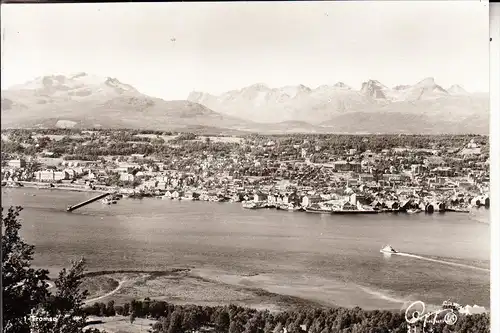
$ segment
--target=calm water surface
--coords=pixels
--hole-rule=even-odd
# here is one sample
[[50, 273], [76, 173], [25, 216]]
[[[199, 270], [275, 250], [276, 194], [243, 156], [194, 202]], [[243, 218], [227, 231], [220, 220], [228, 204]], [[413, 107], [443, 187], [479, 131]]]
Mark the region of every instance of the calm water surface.
[[488, 269], [490, 255], [489, 212], [483, 209], [475, 210], [471, 214], [455, 213], [427, 215], [384, 214], [372, 215], [338, 216], [267, 210], [245, 210], [238, 204], [176, 201], [151, 199], [137, 200], [123, 199], [116, 205], [105, 206], [97, 202], [70, 213], [65, 211], [65, 206], [85, 200], [96, 194], [51, 190], [21, 189], [2, 189], [2, 206], [21, 205], [25, 208], [21, 215], [24, 220], [22, 234], [28, 242], [36, 245], [35, 265], [49, 268], [53, 272], [68, 264], [69, 260], [85, 256], [90, 270], [126, 269], [162, 269], [174, 266], [189, 267], [222, 274], [238, 274], [259, 273], [259, 277], [244, 282], [276, 292], [320, 300], [344, 306], [360, 306], [364, 308], [400, 308], [404, 302], [418, 299], [430, 304], [439, 304], [448, 297], [462, 303], [489, 305], [489, 272], [465, 267], [458, 267], [419, 259], [396, 256], [385, 258], [378, 250], [387, 242], [401, 252]]

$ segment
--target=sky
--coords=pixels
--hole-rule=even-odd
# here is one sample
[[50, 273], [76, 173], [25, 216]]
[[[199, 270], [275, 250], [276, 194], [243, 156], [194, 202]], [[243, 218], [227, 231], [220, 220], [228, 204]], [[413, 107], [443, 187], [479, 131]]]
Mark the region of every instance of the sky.
[[312, 88], [341, 81], [359, 90], [363, 81], [375, 79], [390, 87], [402, 84], [413, 84], [427, 77], [432, 77], [445, 88], [457, 83], [470, 92], [489, 92], [489, 23], [487, 3], [476, 1], [391, 1], [326, 2], [143, 3], [45, 4], [2, 4], [1, 18], [2, 32], [2, 88], [26, 82], [40, 76], [81, 72], [115, 78], [136, 88], [145, 94], [166, 99], [185, 99], [192, 90], [217, 94], [262, 82], [271, 87], [302, 84]]

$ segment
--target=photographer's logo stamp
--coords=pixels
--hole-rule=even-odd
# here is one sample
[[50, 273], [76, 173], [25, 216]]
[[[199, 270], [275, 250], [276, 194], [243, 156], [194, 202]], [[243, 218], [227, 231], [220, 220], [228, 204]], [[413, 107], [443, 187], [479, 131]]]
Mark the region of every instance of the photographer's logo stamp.
[[[445, 301], [442, 308], [436, 311], [426, 312], [425, 302], [420, 301], [415, 301], [405, 310], [405, 318], [408, 325], [408, 333], [421, 333], [432, 332], [433, 330], [432, 326], [439, 323], [444, 323], [448, 325], [454, 325], [458, 320], [458, 314], [461, 307], [459, 304]], [[422, 331], [417, 330], [420, 323], [422, 323]]]

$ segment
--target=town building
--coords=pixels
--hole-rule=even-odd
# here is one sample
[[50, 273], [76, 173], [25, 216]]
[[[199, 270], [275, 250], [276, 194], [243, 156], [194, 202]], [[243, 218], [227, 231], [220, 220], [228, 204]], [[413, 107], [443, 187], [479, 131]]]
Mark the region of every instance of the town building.
[[352, 171], [357, 172], [361, 172], [361, 163], [356, 162], [340, 161], [336, 161], [332, 163], [332, 166], [335, 171], [342, 172], [347, 172]]
[[8, 164], [9, 167], [14, 168], [25, 168], [26, 166], [26, 162], [25, 160], [21, 158], [22, 159], [9, 160], [7, 164]]
[[36, 172], [35, 176], [38, 181], [43, 182], [47, 182], [65, 180], [69, 179], [69, 174], [65, 171], [45, 170], [44, 171], [40, 171]]

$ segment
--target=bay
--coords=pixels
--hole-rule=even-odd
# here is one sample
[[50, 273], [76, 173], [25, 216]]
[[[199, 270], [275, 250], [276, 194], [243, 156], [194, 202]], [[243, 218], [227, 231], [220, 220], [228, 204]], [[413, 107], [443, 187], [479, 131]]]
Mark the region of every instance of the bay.
[[[91, 271], [121, 269], [148, 270], [168, 269], [174, 267], [188, 267], [200, 275], [230, 283], [248, 285], [276, 292], [320, 301], [328, 304], [369, 309], [398, 309], [414, 299], [437, 305], [449, 298], [464, 304], [489, 305], [489, 275], [490, 243], [489, 210], [477, 208], [469, 214], [459, 213], [427, 214], [328, 215], [272, 210], [246, 210], [236, 203], [191, 202], [150, 199], [137, 200], [127, 199], [121, 200], [115, 205], [90, 204], [71, 213], [66, 212], [66, 207], [92, 197], [95, 193], [19, 188], [15, 189], [2, 189], [2, 206], [19, 205], [24, 207], [21, 217], [23, 221], [22, 236], [37, 247], [34, 265], [47, 268], [54, 274], [71, 260], [84, 256]], [[397, 250], [418, 257], [384, 256], [378, 250], [388, 242]], [[464, 266], [455, 266], [446, 263], [458, 263]]]

